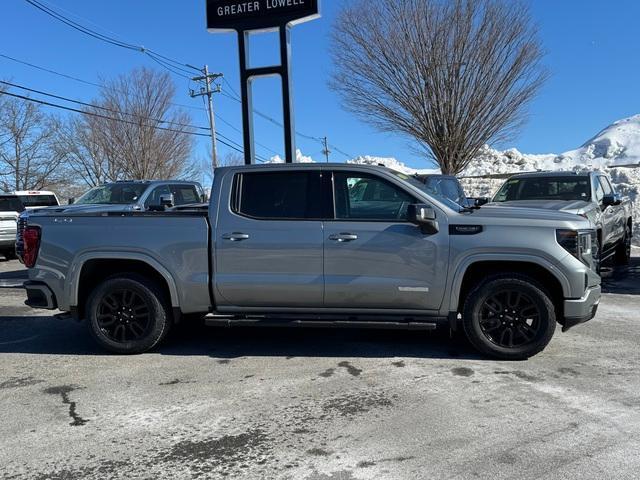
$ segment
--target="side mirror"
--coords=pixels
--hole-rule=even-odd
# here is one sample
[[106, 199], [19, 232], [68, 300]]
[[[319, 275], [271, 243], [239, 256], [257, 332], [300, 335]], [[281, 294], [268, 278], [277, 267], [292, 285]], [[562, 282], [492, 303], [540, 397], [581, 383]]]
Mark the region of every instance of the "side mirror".
[[491, 200], [487, 197], [479, 197], [474, 199], [474, 204], [476, 207], [480, 207], [489, 203], [490, 201]]
[[68, 201], [68, 205], [73, 205], [75, 202], [75, 198], [71, 197], [73, 198], [69, 198]]
[[413, 204], [408, 206], [408, 218], [409, 222], [418, 225], [425, 234], [434, 234], [439, 232], [439, 226], [436, 217], [436, 213], [433, 207], [423, 204]]
[[174, 196], [173, 194], [165, 194], [160, 196], [159, 200], [161, 201], [159, 202], [162, 207], [169, 208], [173, 207], [175, 203]]
[[615, 206], [621, 205], [622, 201], [621, 196], [618, 194], [612, 194], [608, 195], [605, 195], [603, 199], [603, 205], [604, 207]]

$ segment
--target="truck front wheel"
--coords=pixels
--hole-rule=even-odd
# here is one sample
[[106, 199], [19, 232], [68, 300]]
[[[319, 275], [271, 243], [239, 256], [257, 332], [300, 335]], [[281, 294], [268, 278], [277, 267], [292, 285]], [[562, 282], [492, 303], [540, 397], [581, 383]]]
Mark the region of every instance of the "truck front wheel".
[[482, 353], [495, 358], [507, 360], [522, 360], [531, 357], [544, 350], [553, 336], [556, 326], [555, 307], [548, 294], [540, 284], [530, 277], [518, 274], [505, 274], [484, 279], [468, 296], [463, 307], [463, 324], [465, 333], [472, 344]]
[[161, 290], [152, 282], [141, 276], [131, 274], [111, 277], [95, 288], [87, 302], [87, 317], [91, 334], [101, 346], [111, 352], [119, 354], [137, 354], [146, 352], [158, 344], [167, 334], [171, 324], [170, 311]]

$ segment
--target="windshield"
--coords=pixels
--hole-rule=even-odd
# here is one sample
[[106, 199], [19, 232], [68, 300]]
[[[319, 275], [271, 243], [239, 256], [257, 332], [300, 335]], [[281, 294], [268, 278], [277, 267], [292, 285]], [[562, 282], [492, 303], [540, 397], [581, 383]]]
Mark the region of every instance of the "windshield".
[[147, 184], [133, 183], [118, 183], [105, 185], [93, 188], [80, 197], [75, 203], [77, 205], [123, 205], [135, 203], [142, 195], [147, 188]]
[[0, 211], [5, 212], [21, 212], [25, 210], [24, 206], [18, 197], [12, 196], [7, 197], [0, 197]]
[[524, 200], [559, 200], [568, 201], [575, 200], [590, 201], [591, 197], [591, 190], [589, 177], [575, 177], [571, 176], [559, 177], [533, 177], [515, 178], [508, 180], [498, 192], [493, 200], [495, 202], [521, 201]]
[[432, 188], [414, 176], [409, 175], [399, 172], [391, 171], [394, 175], [429, 195], [448, 207], [459, 213], [463, 208], [462, 206], [449, 198], [448, 198], [438, 191]]
[[48, 194], [43, 194], [41, 195], [19, 195], [19, 199], [25, 207], [41, 207], [58, 206], [59, 204], [55, 196]]

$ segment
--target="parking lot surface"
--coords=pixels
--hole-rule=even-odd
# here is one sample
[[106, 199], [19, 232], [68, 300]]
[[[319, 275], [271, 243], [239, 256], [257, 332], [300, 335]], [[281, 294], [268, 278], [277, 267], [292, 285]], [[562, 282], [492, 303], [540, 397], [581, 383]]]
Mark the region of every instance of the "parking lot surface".
[[25, 274], [17, 262], [0, 262], [0, 479], [168, 479], [213, 478], [333, 480], [378, 479], [579, 479], [636, 479], [640, 470], [640, 258], [634, 257], [631, 268], [605, 272], [605, 293], [597, 318], [562, 335], [559, 329], [547, 350], [527, 362], [498, 362], [479, 357], [463, 339], [449, 339], [447, 333], [253, 329], [230, 330], [181, 327], [157, 352], [131, 357], [107, 355], [94, 345], [84, 324], [52, 318], [50, 312], [35, 312], [23, 305], [24, 291], [17, 288]]

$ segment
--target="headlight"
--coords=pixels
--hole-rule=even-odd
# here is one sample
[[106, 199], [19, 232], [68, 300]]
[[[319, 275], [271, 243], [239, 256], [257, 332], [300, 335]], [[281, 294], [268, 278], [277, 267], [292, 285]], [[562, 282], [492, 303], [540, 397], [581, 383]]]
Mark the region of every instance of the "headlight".
[[592, 240], [594, 236], [594, 231], [590, 230], [574, 230], [562, 229], [556, 231], [557, 242], [567, 251], [576, 258], [589, 267], [592, 263], [593, 249], [593, 244]]

